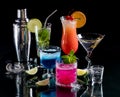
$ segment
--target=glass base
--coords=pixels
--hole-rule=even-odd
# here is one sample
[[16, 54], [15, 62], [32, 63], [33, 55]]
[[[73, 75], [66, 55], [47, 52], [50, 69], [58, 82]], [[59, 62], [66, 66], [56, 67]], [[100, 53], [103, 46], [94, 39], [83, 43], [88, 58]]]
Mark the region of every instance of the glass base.
[[49, 78], [52, 76], [48, 73], [46, 73], [42, 75], [43, 80], [44, 79]]
[[73, 82], [66, 84], [56, 81], [56, 85], [61, 87], [74, 88], [79, 88], [80, 90], [80, 86], [77, 82]]
[[19, 73], [23, 71], [24, 69], [24, 68], [23, 64], [22, 64], [18, 62], [13, 63], [15, 64], [9, 63], [6, 65], [6, 70], [11, 73]]
[[56, 82], [54, 72], [53, 74], [47, 73], [46, 73], [42, 75], [42, 79], [45, 79], [49, 78], [49, 84], [48, 85], [50, 89], [55, 88], [56, 84], [54, 83]]

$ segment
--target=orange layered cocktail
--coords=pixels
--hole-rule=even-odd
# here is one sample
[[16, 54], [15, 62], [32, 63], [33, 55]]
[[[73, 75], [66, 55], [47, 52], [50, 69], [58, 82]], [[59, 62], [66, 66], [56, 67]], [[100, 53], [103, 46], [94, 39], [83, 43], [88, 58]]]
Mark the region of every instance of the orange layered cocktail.
[[61, 47], [64, 53], [67, 54], [72, 50], [75, 52], [77, 51], [78, 47], [78, 41], [76, 33], [76, 21], [74, 19], [70, 18], [67, 16], [63, 16], [59, 19], [61, 19], [62, 25], [62, 31], [64, 32], [62, 32]]

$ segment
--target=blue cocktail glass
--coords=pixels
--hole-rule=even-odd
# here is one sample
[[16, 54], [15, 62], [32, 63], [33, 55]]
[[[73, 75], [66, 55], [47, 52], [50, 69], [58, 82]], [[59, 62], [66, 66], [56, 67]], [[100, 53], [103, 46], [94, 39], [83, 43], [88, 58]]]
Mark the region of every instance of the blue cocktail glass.
[[40, 63], [43, 67], [43, 68], [47, 69], [47, 73], [43, 74], [43, 77], [50, 77], [54, 76], [53, 70], [56, 66], [55, 65], [57, 60], [60, 60], [61, 52], [61, 48], [57, 46], [54, 46], [50, 45], [49, 47], [43, 48], [40, 49]]

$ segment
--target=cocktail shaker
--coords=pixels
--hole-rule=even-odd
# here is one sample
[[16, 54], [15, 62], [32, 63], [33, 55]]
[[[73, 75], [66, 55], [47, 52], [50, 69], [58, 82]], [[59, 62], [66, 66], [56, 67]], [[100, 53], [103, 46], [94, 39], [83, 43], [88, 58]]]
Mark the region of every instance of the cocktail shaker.
[[18, 9], [17, 12], [17, 18], [13, 24], [13, 28], [14, 42], [15, 47], [16, 51], [17, 59], [18, 62], [27, 62], [29, 61], [30, 53], [31, 38], [31, 35], [27, 28], [27, 23], [29, 20], [27, 17], [27, 10], [25, 9]]

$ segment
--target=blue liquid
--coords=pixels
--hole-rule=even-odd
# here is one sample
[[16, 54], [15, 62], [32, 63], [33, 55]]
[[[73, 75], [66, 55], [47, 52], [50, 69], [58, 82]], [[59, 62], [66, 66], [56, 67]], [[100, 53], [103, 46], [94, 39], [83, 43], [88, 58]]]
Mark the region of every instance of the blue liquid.
[[56, 90], [47, 90], [49, 91], [45, 91], [40, 93], [40, 97], [56, 97]]
[[53, 58], [55, 59], [43, 59], [41, 60], [41, 64], [42, 64], [44, 68], [50, 69], [55, 68], [55, 63], [57, 59], [58, 58]]
[[41, 52], [40, 53], [40, 64], [44, 66], [43, 67], [47, 69], [51, 69], [55, 68], [56, 60], [60, 60], [60, 52], [51, 53]]

